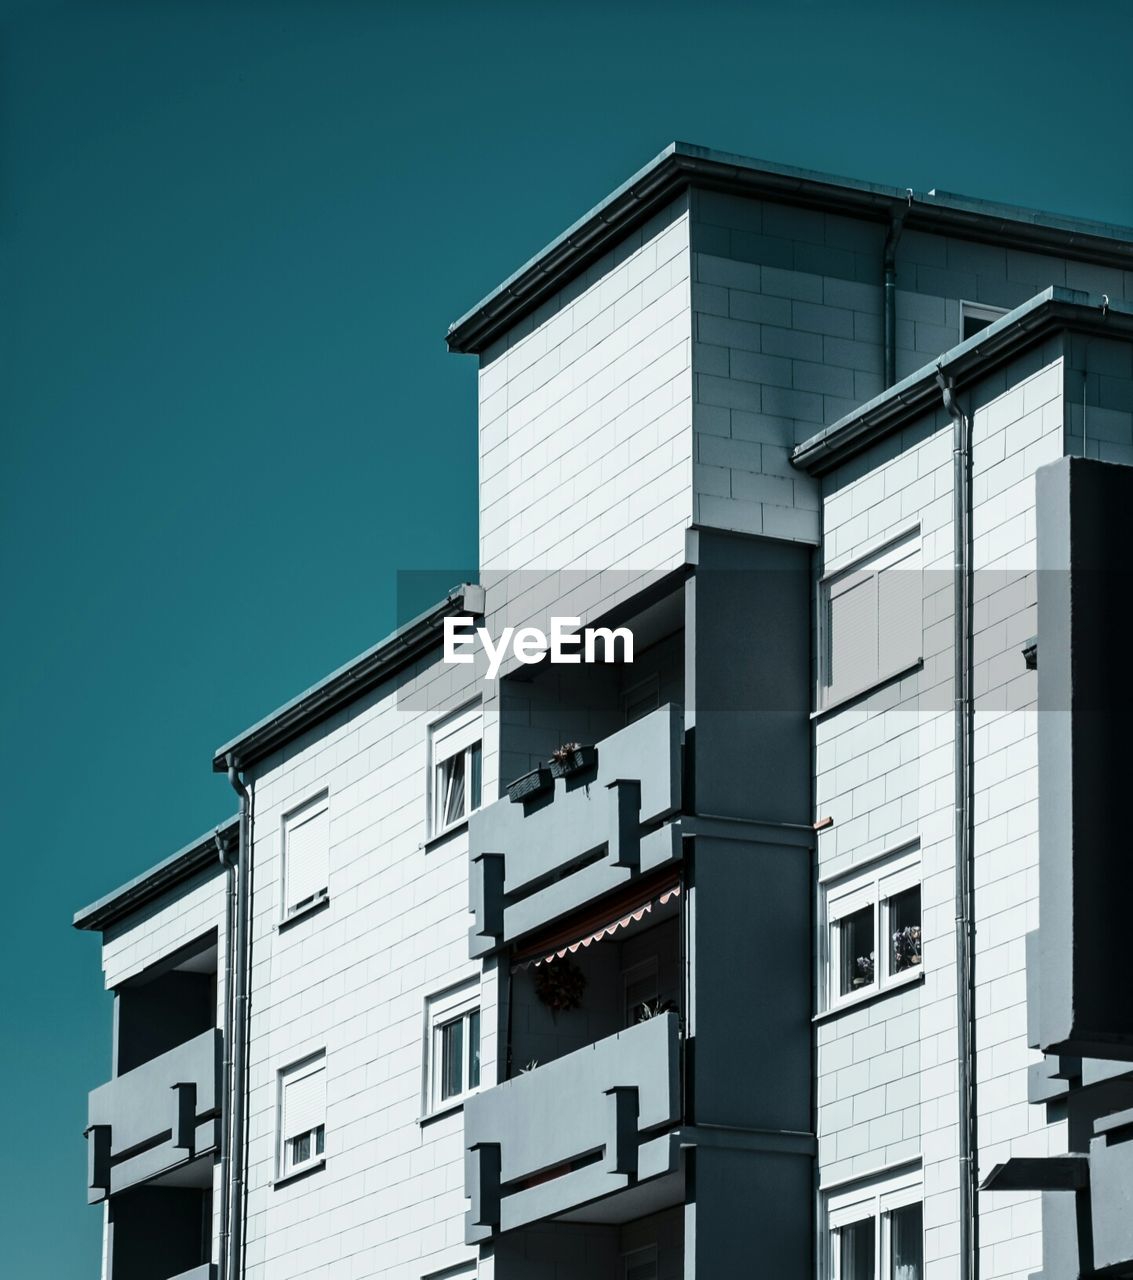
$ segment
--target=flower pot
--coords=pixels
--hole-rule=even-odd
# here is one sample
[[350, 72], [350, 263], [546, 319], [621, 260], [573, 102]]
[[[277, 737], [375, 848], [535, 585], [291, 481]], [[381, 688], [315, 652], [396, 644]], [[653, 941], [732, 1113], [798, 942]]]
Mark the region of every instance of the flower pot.
[[574, 749], [562, 760], [552, 760], [549, 765], [553, 777], [566, 777], [595, 767], [597, 760], [597, 751], [595, 746], [581, 746]]
[[521, 802], [537, 795], [550, 788], [553, 784], [553, 777], [550, 769], [544, 766], [540, 766], [535, 769], [511, 782], [506, 789], [511, 802]]

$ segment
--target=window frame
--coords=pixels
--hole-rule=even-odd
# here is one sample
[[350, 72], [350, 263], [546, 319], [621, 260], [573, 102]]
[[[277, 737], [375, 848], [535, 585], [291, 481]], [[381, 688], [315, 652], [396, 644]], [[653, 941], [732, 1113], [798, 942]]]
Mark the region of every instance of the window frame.
[[[482, 1047], [483, 1043], [483, 1006], [481, 984], [476, 978], [426, 998], [423, 1088], [423, 1115], [427, 1117], [456, 1109], [483, 1087]], [[464, 1024], [461, 1060], [461, 1091], [442, 1099], [441, 1034], [443, 1029], [459, 1020]], [[470, 1084], [473, 1055], [472, 1039], [468, 1031], [469, 1018], [474, 1013], [479, 1015], [476, 1051], [478, 1078], [476, 1085]]]
[[[280, 821], [280, 910], [278, 923], [284, 925], [305, 915], [329, 901], [330, 855], [330, 816], [329, 789], [322, 788], [282, 813]], [[290, 872], [290, 834], [293, 829], [317, 818], [322, 812], [327, 814], [327, 823], [325, 858], [326, 883], [299, 902], [291, 902], [289, 890]]]
[[[855, 699], [917, 668], [924, 661], [924, 634], [923, 543], [919, 523], [891, 537], [848, 563], [825, 573], [820, 577], [817, 588], [818, 655], [815, 703], [817, 713], [825, 712]], [[833, 639], [830, 613], [832, 600], [856, 586], [860, 586], [902, 563], [915, 558], [921, 584], [920, 598], [921, 616], [915, 655], [882, 669], [879, 653], [877, 675], [868, 681], [845, 688], [836, 687], [833, 682]], [[840, 592], [839, 587], [856, 579]], [[879, 622], [877, 629], [878, 637], [882, 630]]]
[[658, 1273], [659, 1261], [659, 1251], [656, 1242], [651, 1244], [623, 1252], [621, 1256], [622, 1265], [621, 1269], [623, 1280], [627, 1280], [632, 1270], [643, 1265], [652, 1264], [655, 1277]]
[[924, 1271], [923, 1171], [919, 1165], [915, 1168], [877, 1174], [823, 1191], [823, 1237], [826, 1256], [821, 1274], [831, 1280], [842, 1280], [841, 1265], [840, 1232], [849, 1226], [865, 1221], [874, 1223], [874, 1280], [888, 1280], [892, 1259], [892, 1213], [915, 1204], [922, 1206], [922, 1280]]
[[[427, 738], [427, 767], [426, 790], [427, 820], [426, 827], [429, 840], [435, 839], [457, 829], [466, 822], [470, 814], [483, 806], [483, 726], [482, 703], [477, 700], [441, 717], [429, 724]], [[461, 816], [447, 823], [441, 821], [440, 807], [441, 799], [438, 789], [438, 770], [443, 763], [462, 753], [464, 757], [465, 787], [464, 807]], [[456, 736], [473, 724], [479, 728], [479, 734], [464, 745], [438, 757], [438, 741], [448, 736]], [[473, 772], [473, 754], [478, 746], [480, 754], [480, 793], [477, 804], [471, 805], [471, 787]]]
[[[645, 957], [621, 970], [623, 1030], [636, 1026], [641, 1019], [630, 1020], [631, 1007], [628, 1002], [630, 989], [633, 985], [644, 980], [652, 979], [654, 994], [650, 999], [654, 1002], [660, 1001], [660, 969], [659, 956], [655, 953]], [[632, 1007], [636, 1008], [647, 1002], [642, 1001]]]
[[959, 306], [960, 323], [959, 328], [960, 342], [968, 341], [978, 336], [982, 329], [966, 338], [964, 334], [965, 320], [969, 318], [986, 321], [990, 325], [1008, 313], [1008, 309], [975, 302], [963, 299], [959, 299]]
[[[276, 1184], [283, 1183], [301, 1174], [324, 1166], [326, 1162], [326, 1072], [327, 1056], [324, 1048], [281, 1067], [276, 1072]], [[321, 1122], [304, 1131], [288, 1135], [286, 1119], [286, 1090], [290, 1085], [319, 1073], [323, 1074], [323, 1105]], [[305, 1159], [296, 1162], [288, 1157], [290, 1143], [307, 1136], [311, 1137], [311, 1152]], [[323, 1150], [318, 1152], [316, 1135], [322, 1130]]]
[[[843, 1008], [919, 981], [923, 970], [924, 940], [923, 876], [922, 855], [919, 840], [901, 846], [859, 866], [820, 881], [820, 980], [818, 985], [825, 1001], [820, 1013]], [[872, 911], [874, 956], [873, 977], [869, 983], [847, 993], [841, 992], [841, 931], [838, 924], [867, 907]], [[921, 891], [921, 960], [900, 971], [891, 971], [889, 904], [894, 897], [914, 886]]]

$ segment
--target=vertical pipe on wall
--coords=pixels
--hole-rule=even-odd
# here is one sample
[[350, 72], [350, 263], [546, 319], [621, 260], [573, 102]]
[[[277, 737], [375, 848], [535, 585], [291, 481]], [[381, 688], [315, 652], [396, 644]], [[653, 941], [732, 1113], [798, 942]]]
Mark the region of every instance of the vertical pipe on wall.
[[230, 1133], [228, 1200], [228, 1229], [226, 1267], [226, 1280], [240, 1280], [239, 1268], [244, 1182], [244, 1120], [246, 1085], [246, 1035], [248, 1019], [248, 941], [251, 808], [251, 795], [239, 776], [239, 764], [230, 753], [227, 758], [229, 781], [239, 798], [239, 842], [236, 878], [237, 885], [235, 906], [236, 936], [234, 975], [232, 1073], [232, 1111]]
[[960, 1280], [978, 1280], [977, 1120], [976, 1111], [973, 915], [972, 762], [972, 710], [971, 607], [972, 603], [971, 538], [971, 423], [955, 399], [953, 381], [939, 371], [936, 378], [953, 427], [953, 503], [954, 549], [953, 596], [954, 620], [954, 692], [955, 916], [960, 1194]]
[[231, 1138], [232, 1068], [233, 981], [235, 952], [234, 930], [236, 883], [236, 862], [229, 856], [227, 844], [218, 829], [214, 836], [220, 862], [227, 874], [224, 946], [225, 951], [224, 1001], [222, 1038], [224, 1055], [222, 1073], [220, 1145], [220, 1222], [218, 1260], [218, 1280], [226, 1280], [229, 1218], [228, 1180], [230, 1163]]
[[883, 252], [883, 339], [884, 385], [887, 389], [896, 382], [896, 249], [902, 233], [905, 218], [912, 200], [912, 193], [909, 189], [906, 205], [897, 207], [891, 215]]

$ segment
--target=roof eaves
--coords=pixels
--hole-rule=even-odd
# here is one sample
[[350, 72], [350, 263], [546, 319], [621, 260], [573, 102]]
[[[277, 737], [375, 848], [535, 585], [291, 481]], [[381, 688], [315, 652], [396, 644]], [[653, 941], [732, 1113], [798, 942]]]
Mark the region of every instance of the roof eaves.
[[483, 587], [465, 583], [449, 592], [445, 598], [355, 658], [214, 751], [213, 771], [226, 772], [230, 755], [242, 769], [262, 759], [391, 676], [437, 645], [445, 617], [461, 614], [481, 615], [484, 607]]
[[823, 475], [940, 402], [937, 374], [947, 371], [958, 384], [986, 373], [1047, 333], [1069, 327], [1085, 331], [1118, 333], [1133, 336], [1133, 305], [1095, 302], [1085, 293], [1052, 286], [1000, 318], [979, 333], [948, 350], [878, 396], [801, 443], [790, 454], [793, 465], [813, 475]]
[[900, 208], [906, 211], [905, 226], [1102, 262], [1133, 269], [1133, 229], [971, 198], [940, 191], [920, 193], [719, 152], [686, 143], [674, 142], [503, 282], [449, 328], [446, 341], [451, 352], [479, 352], [593, 262], [612, 245], [685, 188], [694, 185], [884, 219]]
[[237, 837], [239, 818], [234, 815], [140, 875], [75, 913], [72, 924], [76, 929], [100, 931], [132, 913], [210, 864], [219, 861], [218, 839], [226, 849], [231, 849]]

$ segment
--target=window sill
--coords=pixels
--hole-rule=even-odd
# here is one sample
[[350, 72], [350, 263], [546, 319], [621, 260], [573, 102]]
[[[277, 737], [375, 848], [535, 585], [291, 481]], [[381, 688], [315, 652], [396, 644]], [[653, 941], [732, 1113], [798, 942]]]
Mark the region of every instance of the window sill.
[[871, 989], [860, 994], [844, 998], [835, 1005], [812, 1016], [812, 1023], [817, 1024], [832, 1020], [843, 1014], [870, 1004], [897, 992], [922, 985], [925, 980], [922, 966], [918, 966], [916, 972], [894, 978], [881, 987]]
[[469, 1095], [462, 1095], [460, 1098], [447, 1102], [442, 1106], [418, 1117], [417, 1123], [419, 1127], [425, 1128], [434, 1122], [454, 1115], [462, 1111]]
[[468, 818], [466, 817], [447, 827], [442, 831], [430, 837], [424, 841], [422, 847], [427, 852], [444, 843], [452, 837], [468, 829]]
[[818, 720], [834, 712], [845, 709], [851, 705], [923, 669], [924, 661], [923, 656], [897, 671], [878, 680], [872, 684], [836, 698], [810, 713], [811, 721]]
[[330, 904], [329, 894], [317, 900], [312, 902], [290, 915], [285, 919], [277, 922], [276, 927], [277, 931], [281, 933], [287, 931], [294, 925], [328, 908]]
[[271, 1184], [274, 1190], [290, 1185], [324, 1169], [326, 1165], [326, 1158], [322, 1157], [302, 1167], [274, 1180]]

